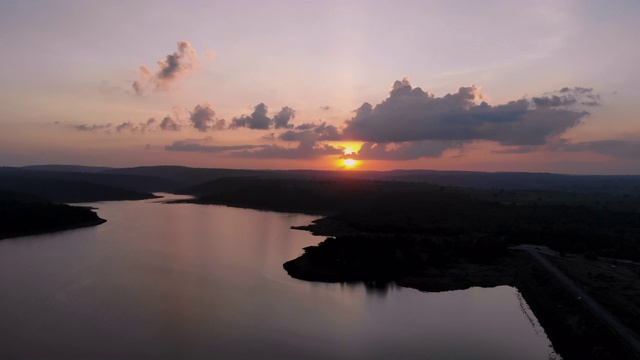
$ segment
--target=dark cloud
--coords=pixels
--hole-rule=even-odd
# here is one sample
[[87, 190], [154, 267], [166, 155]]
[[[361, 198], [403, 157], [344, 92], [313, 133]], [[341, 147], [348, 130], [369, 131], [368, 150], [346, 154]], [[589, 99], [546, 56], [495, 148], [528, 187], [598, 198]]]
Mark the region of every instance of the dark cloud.
[[549, 97], [533, 97], [532, 100], [536, 107], [551, 107], [566, 106], [573, 105], [578, 101], [574, 97], [564, 96], [561, 97], [554, 95]]
[[462, 148], [462, 142], [442, 141], [416, 141], [414, 142], [407, 142], [399, 144], [364, 143], [356, 154], [351, 154], [347, 157], [364, 160], [410, 160], [422, 158], [436, 158], [441, 156], [444, 151], [453, 148]]
[[283, 107], [280, 112], [273, 116], [273, 127], [276, 129], [288, 129], [293, 128], [293, 125], [288, 123], [291, 119], [295, 118], [295, 112], [292, 108], [288, 107]]
[[331, 109], [331, 107], [329, 106], [320, 106], [319, 109], [325, 111], [327, 111]]
[[231, 151], [245, 150], [250, 149], [263, 148], [265, 145], [240, 145], [230, 146], [208, 145], [192, 141], [194, 140], [179, 140], [181, 141], [176, 141], [170, 145], [165, 146], [165, 150], [170, 151], [198, 152], [213, 153], [221, 153]]
[[640, 141], [636, 140], [599, 140], [601, 141], [596, 141], [573, 143], [565, 142], [553, 147], [553, 150], [560, 150], [570, 152], [579, 152], [586, 151], [609, 156], [616, 158], [640, 160]]
[[306, 123], [296, 126], [295, 127], [296, 130], [308, 130], [316, 128], [319, 125], [312, 123]]
[[205, 103], [201, 105], [197, 105], [191, 113], [189, 119], [194, 128], [202, 132], [205, 132], [209, 130], [224, 130], [226, 123], [224, 119], [215, 119], [215, 112], [210, 105]]
[[324, 122], [320, 124], [315, 124], [309, 123], [298, 126], [293, 130], [289, 130], [280, 134], [279, 139], [285, 141], [299, 141], [302, 139], [313, 139], [313, 141], [337, 141], [341, 140], [341, 135], [336, 127], [332, 125], [328, 125]]
[[268, 107], [264, 103], [260, 103], [254, 107], [254, 111], [250, 116], [242, 115], [241, 117], [232, 119], [232, 121], [229, 127], [233, 129], [242, 127], [246, 127], [252, 129], [269, 129], [271, 124], [271, 119], [267, 115], [268, 111]]
[[329, 155], [339, 155], [343, 153], [343, 149], [334, 147], [326, 144], [312, 144], [301, 142], [297, 147], [291, 148], [274, 145], [266, 146], [261, 149], [253, 151], [247, 150], [239, 151], [230, 153], [228, 156], [245, 158], [268, 159], [278, 158], [279, 159], [314, 159]]
[[290, 142], [298, 142], [298, 147], [285, 147], [277, 145], [266, 146], [261, 149], [252, 151], [247, 150], [231, 153], [230, 156], [248, 158], [269, 158], [292, 159], [313, 159], [329, 155], [340, 155], [345, 150], [341, 147], [336, 147], [326, 144], [322, 144], [318, 142], [331, 140], [337, 133], [337, 129], [333, 126], [323, 123], [319, 125], [314, 125], [313, 129], [301, 131], [295, 130], [289, 130], [282, 133], [278, 136], [279, 140]]
[[[341, 138], [376, 143], [399, 143], [428, 140], [451, 141], [466, 141], [483, 140], [496, 141], [503, 145], [538, 145], [546, 143], [549, 139], [579, 124], [581, 119], [589, 114], [585, 112], [553, 107], [534, 107], [528, 99], [512, 101], [506, 104], [493, 106], [483, 101], [481, 95], [475, 86], [459, 88], [457, 92], [440, 97], [436, 97], [418, 87], [414, 89], [406, 78], [394, 83], [387, 99], [375, 106], [365, 103], [356, 111], [356, 115], [346, 123]], [[579, 88], [577, 91], [589, 93], [590, 89]]]
[[516, 154], [529, 153], [543, 150], [550, 152], [590, 152], [621, 159], [640, 159], [640, 140], [604, 140], [581, 142], [573, 143], [566, 139], [558, 139], [544, 146], [521, 146], [493, 151], [494, 153], [507, 154]]
[[74, 125], [70, 125], [70, 127], [78, 131], [85, 132], [94, 132], [100, 130], [109, 130], [111, 127], [111, 123], [106, 123], [108, 124], [95, 124], [91, 125], [85, 124]]
[[269, 141], [275, 141], [275, 133], [271, 133], [266, 135], [265, 135], [261, 137], [261, 139]]
[[157, 62], [158, 69], [155, 73], [150, 70], [144, 65], [140, 66], [139, 79], [133, 83], [132, 87], [137, 95], [142, 95], [151, 85], [157, 90], [167, 90], [170, 84], [174, 81], [184, 76], [190, 71], [201, 66], [196, 52], [188, 41], [179, 41], [177, 44], [177, 51], [172, 54], [167, 55], [165, 59]]
[[127, 121], [120, 124], [116, 126], [116, 131], [120, 133], [126, 131], [144, 133], [147, 131], [153, 130], [157, 127], [154, 126], [156, 122], [155, 118], [150, 118], [145, 122], [141, 122], [137, 124], [132, 123], [131, 121]]
[[271, 118], [268, 115], [268, 108], [263, 102], [254, 107], [254, 110], [251, 115], [243, 115], [239, 117], [233, 118], [229, 126], [230, 129], [245, 128], [261, 130], [274, 129], [293, 129], [295, 125], [288, 123], [295, 118], [295, 110], [289, 107], [284, 107]]
[[166, 116], [159, 125], [159, 126], [161, 130], [170, 131], [180, 131], [182, 127], [181, 126], [178, 122], [169, 116]]
[[551, 107], [570, 106], [580, 103], [578, 104], [589, 106], [599, 106], [601, 100], [599, 95], [594, 93], [592, 88], [575, 87], [571, 88], [566, 87], [556, 92], [558, 94], [551, 94], [547, 96], [537, 97], [533, 97], [532, 100], [533, 104], [537, 107]]
[[313, 131], [297, 131], [289, 130], [281, 134], [277, 137], [279, 138], [277, 139], [289, 142], [298, 141], [303, 141], [306, 139], [312, 139], [314, 142], [317, 137]]
[[593, 92], [593, 88], [575, 87], [571, 88], [567, 87], [565, 87], [558, 91], [558, 92], [562, 93], [566, 93], [585, 94], [589, 94]]
[[[299, 142], [309, 144], [314, 144], [323, 141], [336, 141], [340, 140], [340, 135], [337, 128], [332, 125], [326, 125], [326, 122], [318, 125], [313, 124], [310, 130], [289, 130], [282, 133], [278, 136], [279, 140], [290, 142], [298, 141]], [[305, 128], [309, 128], [306, 125]]]
[[137, 128], [129, 121], [128, 121], [116, 126], [116, 131], [118, 132], [122, 132], [128, 130], [133, 132], [137, 130]]
[[322, 141], [337, 141], [341, 140], [341, 135], [338, 130], [336, 126], [331, 125], [327, 125], [324, 122], [318, 126], [313, 130], [317, 135], [317, 140]]

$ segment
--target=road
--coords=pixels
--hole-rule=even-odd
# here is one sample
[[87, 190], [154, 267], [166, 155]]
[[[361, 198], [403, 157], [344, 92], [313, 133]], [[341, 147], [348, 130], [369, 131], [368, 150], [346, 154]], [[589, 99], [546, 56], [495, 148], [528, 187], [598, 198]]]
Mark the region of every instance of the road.
[[640, 341], [627, 330], [627, 328], [605, 309], [593, 299], [573, 281], [541, 255], [533, 246], [525, 245], [520, 245], [516, 249], [526, 251], [543, 265], [547, 269], [552, 273], [571, 291], [584, 303], [591, 308], [594, 313], [598, 317], [612, 330], [624, 339], [634, 350], [640, 356]]

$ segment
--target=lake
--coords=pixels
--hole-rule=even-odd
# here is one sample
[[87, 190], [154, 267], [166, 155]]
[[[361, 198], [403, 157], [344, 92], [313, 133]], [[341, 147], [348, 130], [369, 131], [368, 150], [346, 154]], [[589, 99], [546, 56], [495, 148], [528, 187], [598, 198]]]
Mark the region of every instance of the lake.
[[108, 223], [94, 227], [0, 241], [0, 358], [125, 359], [503, 359], [559, 359], [544, 332], [516, 289], [506, 286], [437, 293], [425, 293], [406, 288], [369, 289], [362, 285], [311, 283], [290, 278], [282, 267], [283, 263], [300, 255], [304, 247], [316, 244], [324, 239], [289, 227], [307, 224], [318, 217], [193, 204], [164, 204], [156, 200], [91, 203]]

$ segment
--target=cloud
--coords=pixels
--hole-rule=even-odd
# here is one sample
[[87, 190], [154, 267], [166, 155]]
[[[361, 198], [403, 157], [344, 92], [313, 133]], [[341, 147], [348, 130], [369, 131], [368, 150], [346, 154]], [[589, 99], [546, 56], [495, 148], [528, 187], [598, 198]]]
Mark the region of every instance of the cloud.
[[444, 151], [453, 148], [462, 148], [462, 142], [446, 141], [418, 141], [414, 142], [407, 142], [399, 144], [388, 144], [364, 143], [356, 154], [348, 154], [348, 157], [363, 160], [410, 160], [422, 158], [436, 158], [441, 156]]
[[322, 141], [337, 141], [341, 140], [342, 136], [339, 132], [337, 127], [332, 125], [327, 125], [324, 122], [318, 126], [313, 130], [318, 136], [317, 140]]
[[133, 82], [132, 87], [137, 95], [142, 95], [149, 87], [153, 87], [156, 91], [164, 91], [168, 90], [170, 85], [176, 80], [185, 76], [191, 71], [200, 67], [200, 62], [196, 52], [189, 42], [180, 40], [177, 44], [177, 51], [172, 54], [167, 55], [165, 59], [157, 62], [157, 71], [154, 73], [144, 65], [139, 66], [139, 79]]
[[295, 110], [289, 107], [284, 107], [271, 118], [268, 115], [268, 108], [263, 102], [254, 107], [254, 110], [251, 115], [243, 115], [239, 117], [233, 118], [229, 126], [230, 129], [246, 128], [259, 130], [276, 129], [292, 129], [295, 125], [288, 123], [295, 118]]
[[288, 129], [293, 128], [293, 125], [288, 123], [291, 119], [295, 118], [295, 112], [292, 108], [288, 107], [283, 107], [280, 112], [273, 116], [273, 127], [276, 129], [281, 129], [279, 128]]
[[571, 97], [563, 96], [561, 97], [554, 95], [550, 97], [533, 97], [532, 100], [536, 107], [541, 107], [546, 108], [551, 107], [566, 106], [573, 105], [577, 102], [575, 98]]
[[129, 121], [128, 121], [116, 126], [116, 131], [118, 132], [122, 132], [126, 130], [129, 130], [133, 132], [137, 130], [137, 128]]
[[328, 111], [332, 108], [329, 106], [320, 106], [319, 109], [324, 111]]
[[310, 144], [302, 142], [296, 147], [292, 148], [275, 145], [269, 145], [255, 151], [246, 150], [229, 153], [229, 156], [243, 158], [266, 159], [271, 159], [275, 158], [282, 159], [314, 159], [329, 155], [339, 155], [343, 153], [343, 148], [339, 147], [334, 147], [327, 144]]
[[578, 152], [587, 151], [616, 158], [627, 159], [640, 159], [640, 141], [636, 140], [601, 140], [595, 141], [574, 143], [570, 143], [566, 141], [553, 147], [553, 150], [560, 150], [568, 152]]
[[265, 145], [234, 145], [230, 146], [208, 145], [200, 143], [200, 141], [188, 140], [180, 140], [176, 141], [170, 145], [165, 146], [165, 150], [170, 151], [198, 152], [211, 153], [221, 153], [229, 151], [233, 151], [250, 149], [261, 148]]
[[233, 129], [242, 127], [246, 127], [252, 129], [270, 129], [271, 119], [267, 115], [268, 111], [268, 107], [264, 103], [260, 103], [254, 107], [254, 111], [250, 116], [244, 115], [233, 119], [229, 127]]
[[74, 125], [70, 125], [70, 127], [78, 131], [85, 132], [94, 132], [100, 130], [109, 130], [111, 127], [111, 123], [106, 123], [108, 124], [95, 124], [91, 125], [85, 124]]
[[338, 128], [332, 125], [328, 125], [324, 122], [320, 124], [307, 123], [296, 127], [295, 130], [289, 130], [279, 135], [279, 139], [285, 141], [300, 141], [304, 139], [311, 139], [314, 141], [337, 141], [341, 140], [341, 135], [338, 130]]
[[[460, 87], [456, 93], [438, 97], [424, 91], [420, 87], [413, 88], [406, 78], [394, 83], [387, 99], [374, 106], [366, 102], [356, 111], [356, 115], [351, 119], [346, 121], [342, 135], [342, 139], [355, 140], [376, 143], [400, 143], [429, 140], [446, 141], [467, 141], [484, 140], [495, 141], [503, 145], [540, 145], [580, 123], [581, 119], [589, 114], [584, 111], [573, 110], [554, 106], [535, 106], [534, 102], [526, 99], [515, 100], [502, 105], [493, 106], [484, 101], [482, 95], [476, 86]], [[584, 88], [574, 88], [574, 92], [590, 95], [591, 90]], [[543, 103], [554, 100], [539, 98], [538, 102]]]
[[599, 95], [593, 93], [593, 89], [591, 88], [576, 87], [572, 88], [565, 87], [553, 94], [546, 96], [532, 98], [532, 103], [539, 108], [570, 106], [577, 104], [589, 106], [599, 106], [601, 100]]
[[307, 130], [312, 129], [318, 126], [316, 125], [318, 124], [310, 123], [303, 123], [303, 124], [296, 126], [295, 127], [296, 130]]
[[180, 131], [182, 127], [178, 122], [169, 116], [166, 116], [159, 125], [159, 126], [161, 130], [170, 131]]
[[260, 158], [264, 159], [268, 158], [291, 159], [314, 159], [329, 155], [341, 155], [344, 151], [344, 147], [335, 147], [331, 145], [318, 142], [332, 140], [337, 134], [337, 127], [323, 123], [318, 125], [314, 124], [312, 129], [303, 131], [289, 130], [282, 133], [278, 136], [279, 140], [290, 142], [298, 142], [298, 147], [286, 147], [278, 145], [269, 145], [257, 150], [247, 150], [230, 153], [229, 156], [247, 158]]
[[132, 123], [131, 121], [127, 121], [122, 123], [115, 128], [118, 133], [126, 131], [144, 133], [147, 131], [155, 130], [155, 125], [156, 121], [154, 118], [150, 118], [145, 122], [141, 122], [137, 124]]
[[195, 106], [194, 110], [190, 112], [190, 116], [189, 119], [194, 128], [202, 132], [205, 132], [209, 130], [222, 130], [225, 128], [226, 122], [224, 119], [215, 119], [215, 112], [208, 103], [206, 103], [201, 105], [199, 104]]

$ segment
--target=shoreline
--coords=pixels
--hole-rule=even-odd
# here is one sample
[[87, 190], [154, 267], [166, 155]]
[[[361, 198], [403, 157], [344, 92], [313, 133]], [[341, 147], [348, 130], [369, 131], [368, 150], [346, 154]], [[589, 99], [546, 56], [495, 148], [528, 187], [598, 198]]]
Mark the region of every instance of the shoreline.
[[63, 225], [52, 228], [46, 229], [42, 229], [30, 231], [0, 235], [0, 240], [11, 239], [26, 236], [47, 234], [60, 232], [68, 230], [78, 229], [87, 227], [96, 226], [100, 225], [107, 222], [107, 220], [100, 218], [93, 221], [88, 221], [76, 224]]
[[[462, 261], [454, 262], [452, 266], [437, 270], [429, 270], [401, 276], [390, 274], [346, 274], [331, 267], [333, 259], [320, 259], [329, 265], [324, 267], [318, 265], [318, 258], [312, 260], [308, 254], [316, 247], [305, 248], [305, 253], [299, 257], [285, 262], [282, 266], [292, 278], [308, 281], [334, 283], [345, 283], [386, 284], [391, 283], [425, 292], [437, 292], [467, 289], [471, 287], [493, 287], [507, 285], [517, 289], [544, 330], [556, 353], [566, 360], [591, 358], [608, 359], [637, 359], [639, 355], [634, 353], [623, 340], [600, 322], [592, 312], [529, 254], [525, 252], [511, 250], [504, 256], [485, 264], [474, 264]], [[353, 234], [357, 232], [345, 226], [339, 226], [332, 231], [332, 220], [325, 217], [314, 221], [312, 224], [292, 227], [292, 229], [308, 231], [315, 235], [340, 237], [346, 234]], [[343, 225], [336, 221], [334, 225]], [[364, 252], [368, 249], [357, 249]]]
[[[290, 276], [306, 281], [329, 282], [361, 282], [374, 286], [392, 282], [402, 286], [432, 292], [464, 289], [475, 286], [488, 287], [507, 285], [518, 289], [545, 331], [557, 352], [565, 359], [616, 359], [639, 358], [631, 350], [530, 255], [507, 250], [517, 240], [526, 243], [557, 246], [560, 253], [573, 252], [582, 253], [591, 246], [596, 249], [603, 244], [596, 239], [608, 238], [613, 227], [631, 231], [637, 219], [630, 213], [583, 205], [591, 198], [571, 199], [567, 204], [562, 196], [556, 203], [546, 202], [520, 194], [485, 193], [481, 191], [429, 187], [413, 184], [377, 183], [376, 187], [340, 192], [343, 183], [318, 183], [314, 186], [270, 187], [267, 195], [248, 186], [249, 191], [221, 192], [186, 202], [200, 204], [212, 204], [260, 210], [300, 213], [323, 216], [309, 224], [291, 228], [330, 238], [315, 246], [306, 247], [305, 254], [282, 265]], [[636, 299], [616, 306], [618, 318], [634, 307]], [[344, 244], [344, 238], [356, 238], [356, 244]], [[612, 289], [621, 286], [618, 278]], [[370, 238], [379, 242], [366, 242]], [[589, 282], [591, 278], [578, 278]], [[469, 220], [460, 223], [461, 217]]]

